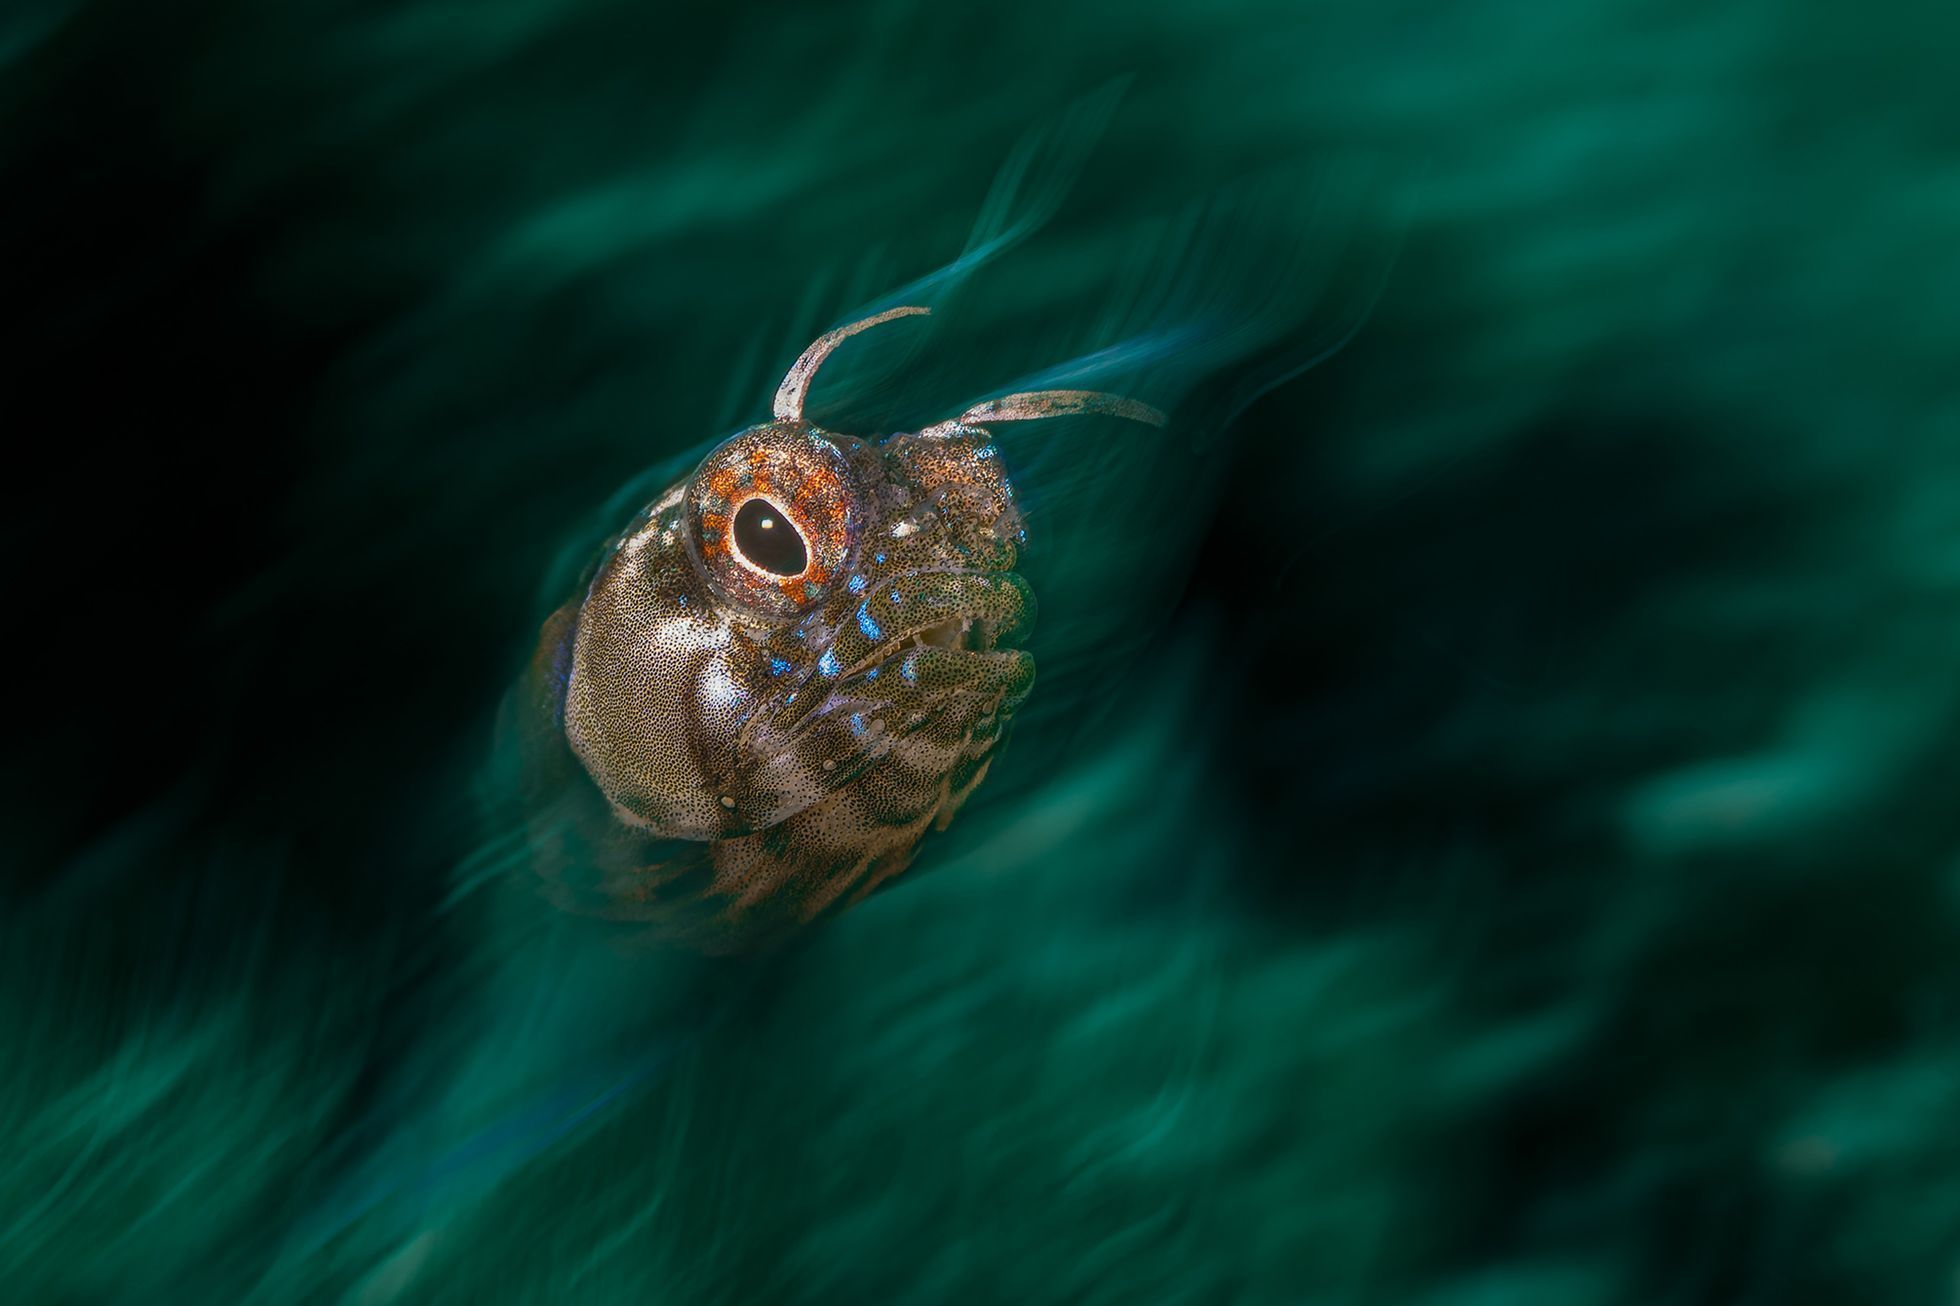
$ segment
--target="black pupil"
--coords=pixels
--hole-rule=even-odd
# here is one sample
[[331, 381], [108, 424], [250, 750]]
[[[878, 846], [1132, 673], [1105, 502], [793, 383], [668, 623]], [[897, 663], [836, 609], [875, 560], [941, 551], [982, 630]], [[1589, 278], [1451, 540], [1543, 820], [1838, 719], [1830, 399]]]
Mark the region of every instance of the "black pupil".
[[756, 497], [745, 502], [738, 511], [733, 522], [733, 532], [736, 545], [751, 563], [778, 575], [795, 576], [804, 572], [808, 561], [806, 547], [798, 531], [775, 506]]

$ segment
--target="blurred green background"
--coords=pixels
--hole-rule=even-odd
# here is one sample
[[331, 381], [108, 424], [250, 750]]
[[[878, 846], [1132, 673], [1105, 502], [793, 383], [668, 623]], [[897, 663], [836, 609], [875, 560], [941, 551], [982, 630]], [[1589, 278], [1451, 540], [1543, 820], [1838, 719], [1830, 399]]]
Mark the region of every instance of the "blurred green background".
[[[0, 1274], [11, 1301], [1804, 1302], [1960, 1300], [1960, 384], [1960, 139], [1950, 6], [1648, 0], [1054, 5], [16, 1], [0, 17], [0, 385], [14, 460], [9, 535], [12, 677], [0, 946]], [[670, 467], [764, 411], [779, 373], [818, 330], [960, 257], [931, 327], [840, 358], [817, 415], [864, 432], [914, 425], [1052, 367], [1174, 406], [1165, 436], [1059, 422], [1006, 443], [1030, 507], [1041, 684], [981, 798], [898, 886], [780, 955], [704, 967], [539, 918], [496, 802], [496, 708], [565, 572]]]

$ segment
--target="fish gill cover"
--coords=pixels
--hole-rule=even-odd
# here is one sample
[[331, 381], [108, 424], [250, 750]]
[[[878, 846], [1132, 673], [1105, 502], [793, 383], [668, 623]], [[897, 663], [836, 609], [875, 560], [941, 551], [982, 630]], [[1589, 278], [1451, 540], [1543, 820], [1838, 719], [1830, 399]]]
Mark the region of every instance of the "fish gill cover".
[[[0, 944], [0, 1273], [9, 1301], [1926, 1302], [1960, 1285], [1960, 733], [1960, 147], [1946, 82], [1957, 20], [1934, 5], [1269, 3], [1058, 6], [20, 2], [0, 17], [0, 159], [13, 671]], [[769, 954], [704, 960], [556, 913], [533, 888], [499, 710], [546, 617], [612, 532], [726, 434], [763, 419], [783, 368], [821, 331], [900, 302], [935, 310], [840, 351], [809, 399], [831, 430], [904, 431], [1020, 388], [1104, 388], [1168, 410], [1163, 430], [1082, 416], [997, 432], [1024, 504], [1040, 678], [986, 784], [893, 887]]]

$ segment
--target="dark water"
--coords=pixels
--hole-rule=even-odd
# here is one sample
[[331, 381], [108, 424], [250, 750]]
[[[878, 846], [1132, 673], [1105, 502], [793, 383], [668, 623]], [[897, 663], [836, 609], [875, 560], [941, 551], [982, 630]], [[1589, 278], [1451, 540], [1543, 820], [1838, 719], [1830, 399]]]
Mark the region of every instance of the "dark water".
[[[1960, 243], [1960, 119], [1950, 90], [1954, 20], [1932, 4], [1139, 4], [1101, 6], [17, 3], [0, 15], [0, 206], [12, 661], [0, 960], [0, 1294], [13, 1301], [188, 1301], [1942, 1302], [1960, 1294]], [[982, 797], [898, 886], [776, 957], [707, 965], [641, 953], [540, 916], [496, 806], [497, 703], [582, 552], [707, 441], [762, 416], [778, 375], [814, 333], [910, 285], [937, 313], [827, 370], [817, 415], [851, 431], [910, 427], [1031, 378], [1115, 386], [1174, 409], [1167, 434], [1071, 420], [1005, 439], [1029, 506], [1041, 684]]]

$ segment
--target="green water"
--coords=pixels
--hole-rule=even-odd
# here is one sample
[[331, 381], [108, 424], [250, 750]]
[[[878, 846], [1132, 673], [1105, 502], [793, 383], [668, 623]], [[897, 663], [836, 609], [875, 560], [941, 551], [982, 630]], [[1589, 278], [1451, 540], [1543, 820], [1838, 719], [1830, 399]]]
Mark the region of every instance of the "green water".
[[[1960, 1291], [1960, 243], [1960, 116], [1948, 84], [1960, 22], [1930, 3], [1149, 3], [1067, 6], [17, 2], [0, 15], [0, 187], [13, 671], [0, 945], [0, 1295], [10, 1301], [1309, 1302], [1944, 1302]], [[528, 895], [500, 796], [499, 699], [587, 549], [712, 439], [763, 416], [780, 372], [816, 332], [902, 291], [936, 312], [827, 368], [812, 411], [841, 430], [905, 429], [1027, 380], [1114, 386], [1175, 410], [1165, 435], [1072, 420], [1002, 439], [1028, 505], [1041, 682], [976, 803], [897, 886], [778, 956], [703, 965], [553, 919]]]

